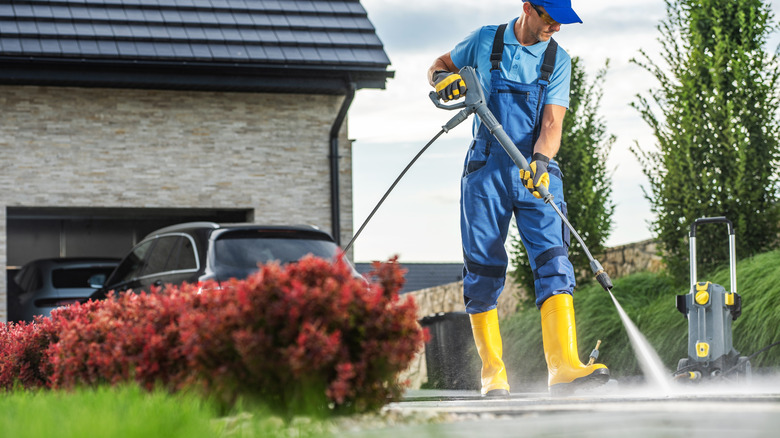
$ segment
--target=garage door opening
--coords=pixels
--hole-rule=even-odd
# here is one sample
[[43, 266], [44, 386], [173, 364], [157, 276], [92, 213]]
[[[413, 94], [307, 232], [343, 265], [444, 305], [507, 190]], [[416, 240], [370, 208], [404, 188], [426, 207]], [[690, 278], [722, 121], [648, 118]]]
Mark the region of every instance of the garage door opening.
[[253, 209], [167, 209], [145, 208], [41, 208], [7, 207], [7, 267], [17, 267], [36, 259], [62, 257], [121, 257], [149, 233], [160, 228], [179, 223], [197, 221], [230, 222], [251, 222], [253, 218]]
[[68, 208], [8, 207], [6, 211], [7, 291], [10, 300], [16, 289], [13, 283], [14, 276], [23, 265], [36, 259], [68, 257], [100, 257], [121, 258], [137, 243], [150, 233], [160, 228], [184, 222], [207, 221], [222, 223], [253, 222], [254, 209], [174, 209], [152, 208]]

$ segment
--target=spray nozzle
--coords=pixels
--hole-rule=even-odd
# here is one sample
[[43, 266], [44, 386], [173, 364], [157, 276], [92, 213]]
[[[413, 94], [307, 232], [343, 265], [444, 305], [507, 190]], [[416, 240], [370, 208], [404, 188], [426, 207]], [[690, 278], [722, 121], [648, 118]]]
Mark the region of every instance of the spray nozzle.
[[602, 266], [597, 260], [591, 259], [590, 263], [590, 267], [596, 278], [599, 284], [609, 293], [613, 286], [611, 279]]
[[596, 345], [593, 351], [591, 352], [589, 361], [587, 365], [589, 366], [594, 364], [599, 355], [599, 348], [602, 340], [598, 340]]
[[599, 283], [605, 290], [609, 292], [613, 287], [613, 285], [610, 278], [606, 272], [602, 271], [598, 273], [597, 272], [596, 278]]

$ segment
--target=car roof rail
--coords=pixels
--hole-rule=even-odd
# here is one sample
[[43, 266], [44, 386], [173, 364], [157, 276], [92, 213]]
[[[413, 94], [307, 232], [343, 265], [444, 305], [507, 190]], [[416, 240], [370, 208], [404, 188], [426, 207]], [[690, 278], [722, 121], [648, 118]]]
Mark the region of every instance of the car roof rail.
[[189, 229], [198, 228], [210, 228], [215, 229], [220, 228], [220, 225], [214, 222], [204, 221], [200, 221], [198, 222], [190, 222], [172, 225], [154, 231], [148, 234], [146, 237], [147, 238], [157, 235], [173, 232]]

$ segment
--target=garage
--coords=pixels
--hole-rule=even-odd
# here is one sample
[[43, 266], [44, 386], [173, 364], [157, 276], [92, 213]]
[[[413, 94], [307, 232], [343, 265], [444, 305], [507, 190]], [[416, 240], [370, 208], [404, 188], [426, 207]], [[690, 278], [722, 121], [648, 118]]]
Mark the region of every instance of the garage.
[[210, 221], [222, 223], [253, 222], [253, 211], [246, 209], [225, 210], [201, 209], [125, 208], [40, 208], [8, 207], [7, 212], [7, 269], [17, 268], [32, 260], [43, 258], [70, 257], [121, 257], [145, 236], [156, 229], [183, 222]]
[[253, 209], [207, 209], [123, 208], [65, 208], [43, 207], [7, 207], [6, 212], [7, 274], [9, 299], [14, 299], [13, 295], [17, 290], [12, 283], [14, 276], [23, 265], [34, 260], [46, 258], [100, 257], [121, 258], [137, 243], [154, 230], [177, 223], [207, 221], [222, 223], [253, 222]]

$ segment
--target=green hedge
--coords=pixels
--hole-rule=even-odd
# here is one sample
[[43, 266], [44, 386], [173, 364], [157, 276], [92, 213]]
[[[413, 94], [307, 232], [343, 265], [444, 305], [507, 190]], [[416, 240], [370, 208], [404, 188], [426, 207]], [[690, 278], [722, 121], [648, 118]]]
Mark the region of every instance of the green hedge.
[[[678, 360], [687, 356], [687, 319], [676, 310], [675, 295], [688, 293], [689, 284], [675, 284], [667, 274], [639, 273], [614, 280], [613, 293], [626, 312], [659, 355], [670, 373], [676, 370]], [[780, 309], [780, 251], [773, 251], [740, 261], [737, 266], [737, 290], [743, 300], [743, 314], [733, 325], [733, 346], [743, 355], [748, 355], [780, 340]], [[598, 339], [602, 340], [599, 362], [605, 363], [615, 378], [641, 375], [642, 373], [624, 327], [609, 295], [597, 285], [589, 285], [576, 291], [574, 299], [580, 357], [585, 362]], [[501, 324], [504, 343], [504, 356], [513, 390], [542, 388], [546, 383], [547, 374], [542, 345], [540, 316], [537, 308], [529, 308], [519, 312]], [[751, 359], [753, 367], [773, 367], [780, 364], [780, 345]], [[699, 277], [700, 281], [708, 280], [730, 289], [729, 267], [725, 267], [709, 275]]]

